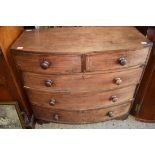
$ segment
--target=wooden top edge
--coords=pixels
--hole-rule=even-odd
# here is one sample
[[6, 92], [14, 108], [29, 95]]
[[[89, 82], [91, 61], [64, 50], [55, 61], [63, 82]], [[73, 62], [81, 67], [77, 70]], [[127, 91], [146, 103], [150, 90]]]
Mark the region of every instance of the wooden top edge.
[[14, 51], [36, 52], [41, 53], [52, 53], [61, 54], [65, 53], [76, 54], [82, 54], [94, 52], [101, 52], [113, 50], [130, 49], [140, 49], [144, 47], [145, 46], [140, 43], [144, 42], [148, 42], [147, 38], [140, 33], [136, 28], [132, 27], [66, 27], [62, 28], [42, 29], [37, 29], [26, 31], [25, 30], [22, 34], [11, 47], [11, 50]]
[[93, 51], [83, 52], [85, 53], [81, 52], [58, 52], [52, 51], [54, 52], [48, 51], [43, 51], [45, 52], [41, 51], [27, 51], [23, 50], [11, 49], [9, 50], [14, 54], [34, 54], [34, 53], [38, 55], [41, 54], [45, 54], [45, 55], [49, 54], [56, 55], [62, 55], [66, 56], [64, 55], [68, 56], [66, 55], [72, 56], [76, 56], [74, 55], [79, 56], [80, 56], [84, 54], [85, 55], [95, 55], [100, 54], [104, 52], [116, 52], [125, 51], [129, 51], [144, 50], [142, 49], [149, 47], [147, 46], [141, 46], [143, 47], [135, 48], [123, 49], [107, 50], [103, 51], [105, 50], [97, 51]]

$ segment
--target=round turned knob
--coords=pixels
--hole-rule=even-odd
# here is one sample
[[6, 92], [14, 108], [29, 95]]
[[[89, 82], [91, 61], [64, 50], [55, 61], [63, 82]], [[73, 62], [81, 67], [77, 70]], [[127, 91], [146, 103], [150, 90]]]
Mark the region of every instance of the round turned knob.
[[53, 118], [54, 118], [55, 121], [58, 121], [59, 119], [59, 115], [58, 114], [54, 114]]
[[44, 60], [41, 64], [42, 69], [47, 69], [49, 66], [49, 62], [46, 60]]
[[121, 78], [115, 78], [114, 81], [117, 85], [120, 85], [122, 82]]
[[46, 80], [45, 83], [46, 88], [47, 87], [51, 87], [53, 83], [53, 81], [51, 80]]
[[56, 100], [52, 98], [51, 100], [50, 98], [49, 104], [52, 106], [54, 106], [56, 102]]
[[117, 102], [118, 100], [117, 96], [111, 96], [111, 98], [110, 98], [112, 102]]
[[113, 117], [114, 116], [112, 111], [111, 111], [106, 114], [110, 117]]
[[118, 60], [119, 64], [123, 66], [127, 64], [127, 60], [123, 57], [120, 57]]

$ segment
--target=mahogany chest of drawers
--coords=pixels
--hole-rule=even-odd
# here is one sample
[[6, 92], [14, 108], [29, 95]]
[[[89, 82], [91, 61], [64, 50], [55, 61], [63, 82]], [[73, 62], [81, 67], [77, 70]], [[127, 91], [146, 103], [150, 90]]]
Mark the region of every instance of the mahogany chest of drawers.
[[141, 79], [145, 66], [147, 62], [152, 45], [146, 38], [133, 27], [66, 27], [62, 28], [47, 29], [33, 30], [28, 30], [24, 32], [14, 44], [11, 49], [14, 60], [19, 71], [23, 82], [23, 86], [31, 103], [32, 108], [36, 119], [48, 122], [52, 121], [64, 123], [89, 123], [103, 121], [122, 117], [128, 115], [130, 109], [135, 95], [136, 89]]

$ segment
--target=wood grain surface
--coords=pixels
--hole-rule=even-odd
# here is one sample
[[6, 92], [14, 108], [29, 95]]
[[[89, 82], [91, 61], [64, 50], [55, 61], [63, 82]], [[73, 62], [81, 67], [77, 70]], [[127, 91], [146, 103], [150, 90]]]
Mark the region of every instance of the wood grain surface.
[[[55, 110], [57, 109], [64, 110], [86, 110], [91, 109], [104, 108], [121, 104], [125, 102], [129, 101], [133, 99], [134, 92], [136, 87], [136, 85], [133, 85], [131, 86], [115, 90], [113, 90], [105, 92], [81, 92], [77, 93], [67, 92], [52, 93], [41, 91], [31, 89], [27, 89], [27, 91], [29, 99], [33, 105], [36, 105], [44, 107]], [[112, 99], [113, 96], [117, 96], [115, 97], [118, 98], [116, 102], [113, 102]], [[54, 100], [54, 104], [51, 105], [49, 101]]]
[[25, 31], [15, 43], [12, 47], [12, 49], [17, 50], [17, 47], [23, 47], [22, 51], [26, 51], [27, 53], [32, 52], [58, 53], [66, 53], [64, 54], [70, 53], [68, 54], [75, 53], [73, 54], [79, 53], [100, 52], [112, 50], [129, 49], [139, 49], [143, 48], [143, 45], [141, 45], [141, 42], [148, 40], [139, 32], [133, 27], [63, 27], [65, 28], [44, 29], [28, 31]]
[[[139, 50], [131, 51], [125, 50], [106, 52], [98, 54], [87, 54], [86, 59], [86, 71], [91, 71], [108, 70], [114, 70], [118, 69], [127, 68], [133, 66], [137, 66], [143, 64], [145, 64], [145, 61], [147, 57], [148, 53], [149, 47]], [[120, 58], [125, 58], [126, 62], [127, 63], [123, 66], [120, 64], [118, 60]]]
[[[96, 91], [103, 90], [101, 91], [115, 89], [123, 87], [130, 85], [137, 84], [139, 81], [143, 68], [138, 68], [134, 69], [117, 72], [107, 73], [95, 74], [97, 73], [81, 73], [77, 74], [59, 75], [49, 75], [39, 74], [27, 72], [23, 72], [23, 76], [24, 84], [25, 88], [32, 88], [37, 90], [41, 90], [51, 92], [56, 91], [60, 92], [64, 91], [69, 92], [73, 92]], [[46, 79], [47, 80], [52, 80], [53, 82], [52, 86], [48, 88], [45, 84]], [[116, 84], [115, 81], [116, 78], [120, 78], [123, 82], [119, 85]]]
[[[96, 109], [84, 111], [72, 111], [56, 110], [52, 110], [48, 108], [46, 108], [39, 106], [32, 106], [34, 113], [35, 117], [44, 121], [52, 122], [67, 123], [77, 123], [75, 124], [80, 123], [78, 124], [87, 123], [92, 123], [97, 122], [104, 121], [116, 118], [124, 115], [128, 113], [131, 105], [130, 101], [129, 103], [124, 104], [116, 106], [110, 107], [111, 108]], [[113, 116], [111, 117], [107, 114], [110, 112], [112, 112]]]
[[[31, 72], [47, 74], [54, 73], [68, 73], [81, 72], [81, 56], [79, 55], [58, 55], [40, 54], [29, 54], [19, 53], [21, 54], [16, 54], [15, 57], [14, 56], [16, 62], [19, 69], [23, 71], [27, 71]], [[46, 69], [43, 69], [41, 66], [41, 65], [45, 60], [48, 61], [49, 65], [50, 66]]]
[[147, 33], [147, 38], [151, 40], [153, 43], [153, 47], [149, 58], [148, 63], [145, 70], [143, 78], [135, 99], [134, 105], [132, 111], [132, 115], [133, 113], [137, 120], [140, 120], [146, 122], [155, 122], [155, 94], [154, 96], [155, 88], [155, 27], [139, 27], [140, 31], [141, 29], [144, 30], [142, 31]]
[[135, 90], [140, 82], [143, 71], [146, 65], [149, 54], [149, 51], [152, 44], [139, 32], [133, 27], [65, 27], [63, 28], [33, 30], [28, 30], [24, 32], [11, 48], [11, 51], [17, 66], [20, 71], [24, 87], [34, 112], [36, 119], [49, 122], [51, 121], [63, 123], [89, 123], [103, 121], [123, 116], [128, 114], [130, 109], [132, 100], [135, 95]]

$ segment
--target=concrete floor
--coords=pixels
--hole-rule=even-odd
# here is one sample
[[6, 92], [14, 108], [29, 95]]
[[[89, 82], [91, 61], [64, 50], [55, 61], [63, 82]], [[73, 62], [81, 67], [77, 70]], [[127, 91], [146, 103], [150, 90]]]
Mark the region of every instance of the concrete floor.
[[44, 124], [42, 125], [36, 124], [36, 129], [155, 129], [155, 123], [148, 123], [140, 122], [135, 120], [134, 117], [130, 116], [129, 115], [128, 119], [121, 121], [123, 120], [114, 120], [103, 122], [91, 124], [78, 125], [62, 124], [54, 123]]

